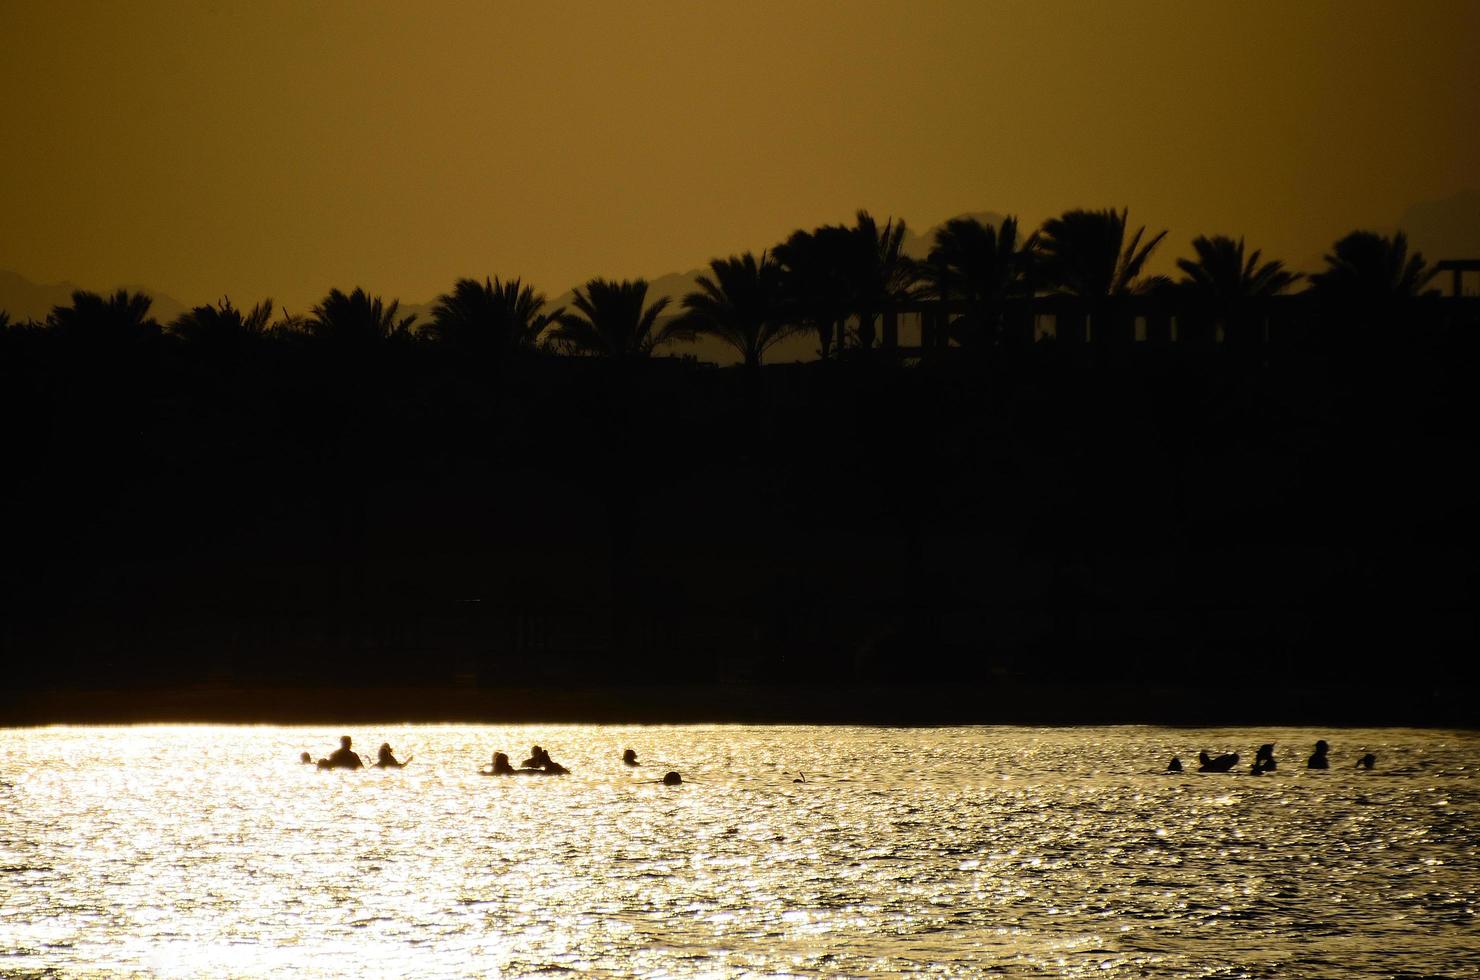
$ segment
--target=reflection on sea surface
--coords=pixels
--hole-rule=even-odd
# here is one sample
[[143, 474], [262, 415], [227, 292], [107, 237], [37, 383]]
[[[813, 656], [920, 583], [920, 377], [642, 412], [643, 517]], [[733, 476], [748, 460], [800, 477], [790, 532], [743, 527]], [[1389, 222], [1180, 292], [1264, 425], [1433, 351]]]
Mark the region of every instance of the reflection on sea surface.
[[[301, 750], [327, 755], [344, 731], [322, 727], [166, 727], [5, 730], [0, 773], [0, 975], [36, 972], [172, 975], [530, 975], [697, 976], [885, 974], [1324, 977], [1359, 974], [1480, 975], [1477, 923], [1480, 738], [1472, 733], [1405, 731], [946, 728], [938, 729], [539, 726], [389, 726], [348, 731], [370, 759], [381, 740], [415, 760], [403, 771], [321, 771], [297, 762]], [[1274, 740], [1278, 772], [1163, 775], [1169, 757], [1254, 749]], [[537, 742], [574, 773], [554, 778], [479, 777], [495, 749], [519, 759]], [[1304, 759], [1319, 736], [1331, 741], [1331, 771], [1306, 772]], [[681, 788], [656, 782], [669, 767], [684, 773]], [[1379, 759], [1373, 773], [1354, 768], [1368, 750]], [[626, 747], [636, 748], [642, 767], [621, 764]]]

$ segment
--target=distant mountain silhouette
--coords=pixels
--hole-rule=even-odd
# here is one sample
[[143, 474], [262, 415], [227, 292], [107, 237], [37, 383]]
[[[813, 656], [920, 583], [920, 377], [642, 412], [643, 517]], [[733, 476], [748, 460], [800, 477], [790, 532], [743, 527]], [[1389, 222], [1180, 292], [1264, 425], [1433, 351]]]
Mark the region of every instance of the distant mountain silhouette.
[[8, 313], [13, 323], [24, 323], [27, 319], [43, 320], [53, 307], [69, 305], [74, 290], [86, 289], [107, 294], [119, 288], [148, 294], [152, 299], [150, 316], [160, 323], [168, 323], [189, 309], [187, 305], [172, 297], [144, 286], [127, 284], [101, 289], [96, 286], [83, 286], [68, 281], [46, 284], [35, 283], [15, 272], [0, 269], [0, 309]]
[[[1418, 251], [1429, 264], [1446, 259], [1471, 258], [1480, 257], [1480, 189], [1464, 189], [1444, 198], [1411, 205], [1395, 222], [1364, 224], [1360, 228], [1388, 237], [1401, 230], [1407, 236], [1409, 251]], [[1331, 241], [1319, 251], [1287, 265], [1291, 270], [1312, 273], [1321, 271], [1326, 265], [1324, 258], [1337, 238], [1334, 234]]]
[[[988, 224], [994, 227], [999, 226], [1004, 219], [1004, 215], [990, 211], [980, 211], [953, 215], [918, 234], [911, 231], [905, 235], [901, 248], [903, 253], [913, 259], [927, 259], [934, 244], [936, 232], [945, 226], [949, 221], [961, 219], [974, 219], [983, 224]], [[1032, 226], [1022, 225], [1028, 231], [1032, 231]]]
[[[679, 306], [684, 296], [697, 289], [696, 279], [705, 272], [705, 267], [700, 266], [683, 273], [670, 273], [659, 276], [649, 281], [647, 293], [648, 302], [654, 302], [667, 297], [673, 315], [677, 315]], [[551, 307], [571, 307], [576, 290], [570, 289], [559, 296], [552, 298], [547, 305]]]
[[1407, 234], [1411, 248], [1420, 251], [1429, 262], [1445, 259], [1480, 258], [1480, 189], [1467, 189], [1440, 200], [1419, 203], [1409, 208], [1403, 215], [1398, 227]]

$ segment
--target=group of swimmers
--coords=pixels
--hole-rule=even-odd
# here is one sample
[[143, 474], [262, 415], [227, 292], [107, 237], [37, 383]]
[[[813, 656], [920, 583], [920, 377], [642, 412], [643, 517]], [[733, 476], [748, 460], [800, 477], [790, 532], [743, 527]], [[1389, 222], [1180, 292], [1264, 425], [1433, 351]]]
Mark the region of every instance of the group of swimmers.
[[[306, 764], [315, 764], [318, 769], [348, 769], [355, 770], [363, 768], [365, 764], [361, 756], [352, 750], [351, 736], [341, 736], [340, 746], [326, 757], [318, 759], [316, 763], [310, 753], [306, 751], [300, 754], [300, 762]], [[377, 753], [377, 758], [373, 766], [377, 768], [403, 768], [411, 761], [412, 756], [403, 761], [397, 760], [389, 743], [382, 743]]]
[[[552, 760], [547, 750], [537, 745], [532, 747], [530, 757], [517, 769], [510, 764], [507, 754], [500, 752], [493, 753], [490, 768], [477, 770], [480, 775], [495, 776], [524, 775], [561, 775], [570, 774], [568, 769]], [[622, 754], [622, 763], [629, 767], [637, 767], [641, 765], [634, 750], [628, 747]], [[665, 785], [673, 786], [682, 784], [681, 774], [676, 771], [668, 771], [660, 781]]]
[[491, 768], [486, 770], [480, 769], [479, 773], [483, 775], [568, 775], [569, 770], [552, 759], [547, 750], [538, 745], [534, 745], [531, 750], [530, 757], [523, 762], [520, 768], [512, 767], [506, 754], [502, 752], [495, 752], [492, 757]]
[[[552, 759], [548, 751], [534, 744], [528, 757], [518, 769], [512, 766], [507, 755], [502, 752], [494, 752], [490, 768], [478, 770], [480, 775], [568, 775], [570, 770]], [[305, 764], [315, 764], [318, 769], [361, 769], [365, 765], [363, 759], [353, 751], [351, 737], [346, 735], [340, 738], [340, 747], [326, 757], [315, 761], [309, 752], [301, 752], [300, 761]], [[389, 743], [383, 743], [378, 750], [376, 768], [402, 768], [411, 761], [412, 756], [403, 762], [397, 760]], [[634, 750], [629, 748], [622, 753], [622, 763], [629, 767], [637, 767], [641, 765]], [[670, 771], [664, 775], [661, 781], [665, 785], [680, 785], [683, 777], [676, 771]]]
[[[1205, 751], [1200, 751], [1198, 772], [1229, 772], [1239, 763], [1239, 753], [1227, 753], [1212, 757]], [[1274, 755], [1274, 743], [1265, 743], [1258, 748], [1255, 759], [1250, 768], [1250, 774], [1259, 775], [1277, 770], [1277, 765]], [[1328, 755], [1329, 747], [1325, 740], [1317, 740], [1313, 752], [1307, 760], [1306, 768], [1310, 770], [1326, 770], [1330, 768]], [[1375, 768], [1376, 754], [1368, 752], [1357, 761], [1356, 768], [1371, 770]], [[1179, 773], [1185, 770], [1179, 757], [1173, 756], [1166, 771], [1170, 773]]]
[[[493, 753], [490, 768], [478, 770], [481, 775], [567, 775], [571, 771], [552, 759], [548, 751], [538, 745], [534, 745], [528, 758], [517, 768], [512, 766], [507, 755], [501, 751]], [[305, 764], [314, 763], [318, 769], [361, 769], [365, 765], [363, 759], [353, 751], [351, 736], [341, 736], [339, 748], [315, 762], [309, 752], [300, 753], [300, 761]], [[1236, 752], [1214, 756], [1200, 750], [1198, 772], [1229, 772], [1238, 764], [1240, 757]], [[1260, 775], [1277, 770], [1273, 742], [1260, 745], [1250, 769], [1251, 775]], [[1308, 770], [1326, 770], [1330, 768], [1328, 742], [1318, 739], [1306, 764]], [[389, 743], [382, 743], [373, 766], [377, 768], [404, 768], [412, 759], [398, 762]], [[1356, 767], [1369, 771], [1375, 768], [1376, 754], [1368, 752], [1357, 761]], [[630, 768], [640, 766], [635, 751], [629, 748], [622, 753], [622, 763]], [[1167, 773], [1181, 773], [1185, 769], [1179, 757], [1173, 756], [1167, 768]], [[661, 781], [666, 785], [682, 784], [681, 774], [670, 770]]]

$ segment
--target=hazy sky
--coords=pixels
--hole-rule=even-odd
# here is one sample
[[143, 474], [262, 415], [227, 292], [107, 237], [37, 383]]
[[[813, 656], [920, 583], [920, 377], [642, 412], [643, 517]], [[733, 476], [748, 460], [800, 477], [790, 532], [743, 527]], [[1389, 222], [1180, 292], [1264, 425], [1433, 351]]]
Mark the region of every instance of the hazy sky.
[[299, 310], [333, 286], [362, 285], [412, 303], [429, 299], [462, 274], [522, 275], [553, 295], [590, 276], [650, 276], [693, 268], [712, 256], [771, 244], [796, 227], [845, 220], [860, 206], [925, 227], [962, 211], [997, 210], [1035, 221], [1070, 206], [1130, 206], [1132, 221], [1170, 229], [1173, 255], [1198, 233], [1232, 232], [1298, 264], [1356, 225], [1392, 225], [1408, 206], [1480, 184], [1480, 2], [1399, 2], [940, 2], [426, 3], [0, 1], [0, 266], [39, 281], [147, 284], [188, 301], [274, 297]]

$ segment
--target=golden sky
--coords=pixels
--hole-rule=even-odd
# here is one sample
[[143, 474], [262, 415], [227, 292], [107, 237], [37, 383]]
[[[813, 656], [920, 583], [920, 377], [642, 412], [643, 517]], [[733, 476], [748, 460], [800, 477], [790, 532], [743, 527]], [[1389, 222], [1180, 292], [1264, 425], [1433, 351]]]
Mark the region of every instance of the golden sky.
[[0, 0], [0, 266], [35, 280], [147, 284], [193, 303], [229, 294], [240, 303], [270, 295], [299, 311], [332, 287], [361, 285], [408, 302], [427, 301], [461, 275], [522, 275], [553, 296], [592, 275], [651, 277], [692, 268], [717, 255], [770, 245], [796, 227], [848, 220], [859, 206], [924, 228], [966, 210], [1017, 213], [1031, 223], [1071, 206], [1129, 206], [1133, 222], [1168, 228], [1172, 255], [1198, 234], [1232, 233], [1298, 265], [1354, 226], [1392, 226], [1409, 206], [1480, 185], [1480, 2], [1105, 2], [809, 2], [348, 2]]

